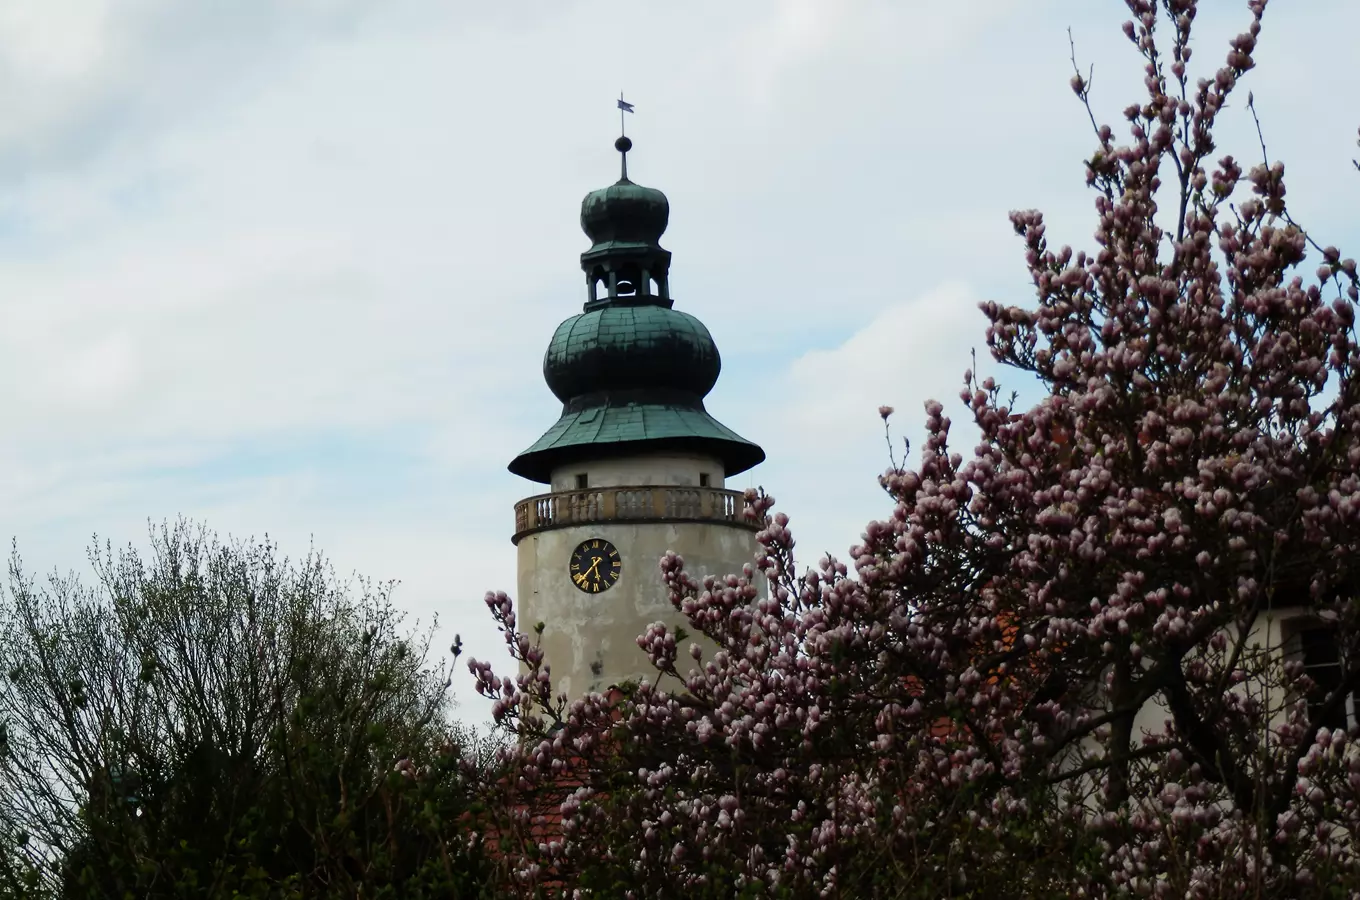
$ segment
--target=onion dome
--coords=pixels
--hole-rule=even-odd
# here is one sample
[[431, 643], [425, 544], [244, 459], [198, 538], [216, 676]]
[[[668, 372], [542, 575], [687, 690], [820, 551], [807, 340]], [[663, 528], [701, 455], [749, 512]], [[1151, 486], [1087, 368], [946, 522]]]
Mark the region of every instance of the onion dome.
[[710, 417], [702, 401], [717, 382], [722, 361], [708, 329], [695, 317], [672, 308], [668, 279], [671, 254], [658, 244], [668, 222], [669, 202], [661, 191], [634, 184], [627, 176], [627, 154], [632, 142], [623, 136], [614, 144], [622, 155], [622, 177], [614, 185], [588, 193], [581, 206], [581, 226], [593, 244], [580, 258], [589, 289], [583, 312], [560, 323], [544, 356], [543, 369], [547, 385], [564, 405], [560, 421], [510, 464], [510, 472], [547, 484], [554, 468], [574, 461], [655, 452], [684, 450], [719, 457], [728, 476], [747, 470], [765, 459], [763, 450]]
[[626, 175], [626, 152], [632, 145], [628, 137], [621, 137], [615, 144], [623, 155], [624, 167], [622, 177], [615, 184], [589, 193], [582, 202], [580, 218], [581, 227], [593, 244], [587, 255], [603, 250], [628, 245], [660, 249], [658, 243], [668, 224], [669, 204], [665, 194], [659, 190], [635, 184]]
[[543, 362], [545, 381], [556, 396], [566, 404], [576, 397], [601, 392], [627, 390], [658, 390], [685, 393], [701, 399], [714, 387], [722, 367], [718, 350], [706, 327], [696, 318], [683, 312], [661, 306], [609, 306], [569, 318], [557, 328]]

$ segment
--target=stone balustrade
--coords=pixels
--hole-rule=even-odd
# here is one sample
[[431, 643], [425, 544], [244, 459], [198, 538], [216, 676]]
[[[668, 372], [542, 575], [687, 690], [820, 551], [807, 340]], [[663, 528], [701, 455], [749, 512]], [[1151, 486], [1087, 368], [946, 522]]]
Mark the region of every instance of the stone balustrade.
[[707, 487], [672, 486], [621, 486], [579, 489], [532, 496], [519, 502], [515, 506], [516, 529], [512, 540], [517, 544], [522, 537], [539, 531], [576, 525], [615, 522], [716, 522], [756, 531], [760, 524], [745, 517], [743, 492]]

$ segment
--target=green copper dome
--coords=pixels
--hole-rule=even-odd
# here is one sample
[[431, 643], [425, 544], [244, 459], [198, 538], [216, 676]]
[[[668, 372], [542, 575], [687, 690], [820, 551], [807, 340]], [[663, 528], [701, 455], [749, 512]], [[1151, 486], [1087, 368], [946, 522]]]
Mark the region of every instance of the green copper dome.
[[718, 350], [707, 328], [695, 316], [662, 306], [636, 306], [610, 306], [577, 315], [559, 325], [546, 352], [543, 365], [545, 380], [555, 395], [566, 404], [577, 396], [609, 390], [667, 389], [689, 393], [701, 398], [715, 385], [722, 366]]
[[587, 253], [591, 254], [627, 246], [656, 247], [668, 224], [669, 210], [668, 200], [663, 192], [633, 183], [625, 177], [608, 187], [591, 192], [583, 199], [580, 216], [581, 227], [594, 244]]
[[717, 382], [722, 361], [709, 331], [697, 318], [672, 308], [668, 281], [670, 254], [658, 244], [668, 222], [669, 202], [661, 191], [635, 184], [627, 178], [626, 155], [632, 144], [625, 136], [615, 144], [624, 156], [623, 177], [615, 184], [588, 194], [581, 206], [581, 226], [593, 244], [580, 258], [590, 291], [583, 312], [559, 324], [543, 359], [545, 382], [564, 405], [559, 421], [509, 465], [510, 472], [547, 484], [555, 467], [581, 460], [659, 452], [686, 451], [720, 458], [727, 476], [747, 470], [765, 459], [763, 450], [710, 417], [702, 401]]

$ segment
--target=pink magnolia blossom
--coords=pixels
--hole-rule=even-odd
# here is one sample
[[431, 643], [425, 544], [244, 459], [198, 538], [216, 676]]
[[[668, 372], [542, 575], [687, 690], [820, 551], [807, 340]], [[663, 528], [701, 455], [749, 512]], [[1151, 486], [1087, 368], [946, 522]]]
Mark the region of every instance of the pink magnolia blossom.
[[[762, 492], [747, 492], [748, 513], [761, 522], [759, 557], [739, 575], [694, 580], [674, 553], [660, 560], [662, 585], [691, 628], [721, 648], [699, 666], [677, 653], [684, 638], [656, 624], [637, 639], [657, 676], [615, 696], [553, 697], [543, 653], [517, 626], [508, 596], [486, 597], [522, 672], [507, 679], [474, 660], [469, 666], [499, 720], [521, 736], [502, 756], [509, 776], [487, 790], [494, 810], [548, 810], [562, 819], [558, 844], [508, 843], [520, 890], [559, 888], [576, 896], [672, 896], [946, 896], [1301, 896], [1324, 890], [1360, 892], [1360, 755], [1355, 734], [1331, 729], [1360, 685], [1360, 347], [1355, 336], [1356, 262], [1317, 244], [1289, 216], [1282, 163], [1244, 166], [1215, 147], [1216, 121], [1254, 62], [1265, 0], [1247, 2], [1248, 29], [1231, 40], [1223, 66], [1196, 79], [1189, 73], [1196, 0], [1130, 0], [1124, 32], [1143, 59], [1146, 96], [1125, 109], [1126, 141], [1091, 116], [1097, 146], [1085, 166], [1097, 213], [1094, 251], [1050, 247], [1042, 213], [1012, 213], [1036, 292], [1028, 306], [982, 303], [993, 358], [1040, 381], [1047, 393], [1032, 409], [1012, 409], [996, 382], [967, 373], [959, 398], [983, 437], [969, 458], [951, 450], [944, 405], [929, 401], [917, 467], [893, 466], [880, 478], [892, 506], [848, 555], [798, 573], [789, 521]], [[1340, 664], [1329, 684], [1311, 679], [1284, 639], [1306, 621], [1338, 648]], [[1079, 72], [1071, 86], [1089, 111], [1091, 83]]]

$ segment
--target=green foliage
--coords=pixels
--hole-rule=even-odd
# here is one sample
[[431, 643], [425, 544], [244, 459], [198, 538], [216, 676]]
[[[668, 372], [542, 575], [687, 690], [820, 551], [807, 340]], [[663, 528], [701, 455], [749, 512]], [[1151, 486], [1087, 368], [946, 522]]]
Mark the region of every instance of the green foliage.
[[0, 612], [0, 720], [0, 822], [32, 839], [0, 841], [0, 896], [80, 900], [146, 898], [478, 897], [490, 866], [464, 837], [471, 787], [479, 778], [475, 740], [450, 720], [449, 669], [426, 666], [429, 637], [402, 634], [388, 585], [340, 583], [316, 553], [296, 563], [278, 557], [268, 541], [226, 544], [182, 522], [153, 531], [151, 553], [94, 551], [95, 587], [55, 575], [40, 587], [12, 560], [9, 592]]

